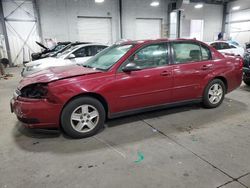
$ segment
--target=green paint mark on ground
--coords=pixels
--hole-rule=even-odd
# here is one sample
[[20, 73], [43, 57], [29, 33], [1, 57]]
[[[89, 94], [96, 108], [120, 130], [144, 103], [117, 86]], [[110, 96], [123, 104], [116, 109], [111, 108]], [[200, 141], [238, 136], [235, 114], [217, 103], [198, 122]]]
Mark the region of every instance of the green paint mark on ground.
[[139, 163], [144, 160], [144, 154], [142, 152], [138, 151], [137, 154], [138, 155], [138, 159], [135, 161], [133, 162], [138, 163]]
[[198, 141], [198, 140], [193, 134], [191, 138], [192, 140], [193, 141]]

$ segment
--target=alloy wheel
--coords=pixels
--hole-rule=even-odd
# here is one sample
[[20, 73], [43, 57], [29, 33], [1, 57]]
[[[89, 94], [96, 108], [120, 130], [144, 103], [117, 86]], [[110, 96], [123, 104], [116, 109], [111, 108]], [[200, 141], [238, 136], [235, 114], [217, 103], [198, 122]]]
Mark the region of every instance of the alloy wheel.
[[209, 89], [208, 96], [208, 100], [209, 98], [210, 103], [214, 104], [218, 104], [221, 100], [223, 96], [223, 89], [221, 85], [217, 83], [213, 84]]
[[99, 119], [99, 113], [97, 109], [94, 106], [90, 105], [81, 105], [75, 109], [71, 115], [71, 124], [72, 128], [79, 132], [84, 133], [86, 133], [92, 130], [97, 126]]

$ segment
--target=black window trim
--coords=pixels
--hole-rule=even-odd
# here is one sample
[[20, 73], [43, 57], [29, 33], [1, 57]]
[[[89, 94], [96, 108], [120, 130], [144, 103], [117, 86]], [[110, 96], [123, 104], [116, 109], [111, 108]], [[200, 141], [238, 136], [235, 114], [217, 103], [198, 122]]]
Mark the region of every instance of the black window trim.
[[116, 72], [119, 73], [123, 72], [121, 68], [126, 64], [127, 64], [129, 59], [138, 52], [142, 49], [147, 47], [153, 45], [165, 44], [167, 51], [168, 52], [166, 58], [167, 59], [169, 60], [169, 63], [161, 66], [153, 67], [143, 68], [142, 70], [152, 69], [155, 68], [164, 67], [172, 65], [171, 54], [170, 50], [171, 50], [170, 46], [170, 42], [168, 41], [165, 41], [161, 42], [156, 42], [143, 45], [130, 55], [122, 64], [118, 67]]
[[[171, 41], [169, 45], [170, 45], [171, 50], [171, 54], [172, 64], [178, 65], [181, 64], [186, 64], [199, 62], [203, 62], [207, 61], [212, 60], [212, 53], [210, 49], [208, 48], [210, 47], [208, 47], [203, 44], [199, 42], [187, 41]], [[173, 43], [186, 43], [191, 44], [198, 45], [200, 49], [201, 56], [202, 58], [202, 54], [201, 47], [206, 48], [209, 52], [209, 59], [205, 60], [197, 61], [189, 61], [180, 63], [176, 63], [174, 56], [174, 52], [175, 54], [173, 47]]]

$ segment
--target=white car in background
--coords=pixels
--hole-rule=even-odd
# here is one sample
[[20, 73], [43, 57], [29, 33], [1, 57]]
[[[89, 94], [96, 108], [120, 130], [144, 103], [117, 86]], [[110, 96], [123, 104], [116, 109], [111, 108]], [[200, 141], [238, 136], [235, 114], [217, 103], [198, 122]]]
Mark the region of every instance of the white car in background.
[[22, 71], [21, 75], [24, 77], [42, 70], [46, 69], [50, 67], [65, 66], [75, 64], [81, 64], [83, 63], [93, 56], [94, 56], [101, 51], [107, 47], [106, 45], [90, 43], [91, 44], [85, 44], [74, 46], [57, 55], [57, 57], [50, 57], [33, 61], [30, 62], [25, 64], [25, 66]]
[[242, 57], [244, 56], [245, 50], [244, 48], [236, 43], [228, 41], [215, 41], [213, 42], [209, 42], [208, 44], [213, 47], [220, 52], [225, 54], [226, 53], [231, 54], [238, 55]]

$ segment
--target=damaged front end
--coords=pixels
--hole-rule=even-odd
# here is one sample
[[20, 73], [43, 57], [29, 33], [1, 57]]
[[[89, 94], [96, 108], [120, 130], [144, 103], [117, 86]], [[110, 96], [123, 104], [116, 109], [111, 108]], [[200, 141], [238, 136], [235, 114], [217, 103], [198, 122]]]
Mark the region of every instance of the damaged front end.
[[18, 120], [22, 122], [24, 126], [31, 128], [47, 128], [58, 127], [59, 123], [59, 118], [60, 112], [62, 105], [57, 98], [50, 91], [49, 87], [49, 83], [37, 83], [31, 84], [26, 86], [22, 88], [18, 88], [14, 93], [14, 97], [12, 98], [10, 103], [11, 111], [15, 113], [18, 119]]
[[48, 85], [46, 84], [42, 84], [38, 83], [36, 84], [32, 84], [25, 87], [21, 89], [20, 93], [20, 97], [34, 99], [45, 99], [47, 97], [48, 93]]

